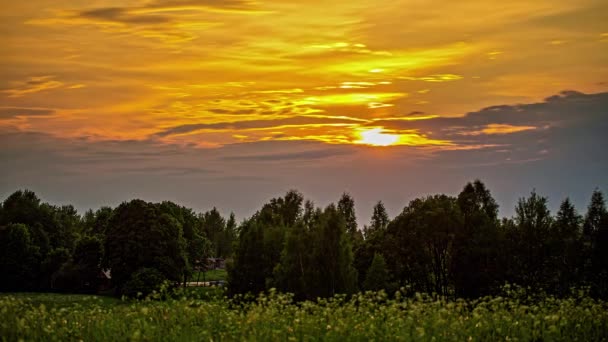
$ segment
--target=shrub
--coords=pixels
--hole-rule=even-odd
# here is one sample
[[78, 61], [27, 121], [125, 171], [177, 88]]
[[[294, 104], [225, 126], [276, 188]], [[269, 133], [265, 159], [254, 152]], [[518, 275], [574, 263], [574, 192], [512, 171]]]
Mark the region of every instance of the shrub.
[[166, 277], [159, 271], [153, 268], [141, 268], [132, 274], [129, 280], [123, 285], [121, 293], [122, 294], [129, 297], [146, 297], [154, 291], [158, 291], [166, 280], [167, 281]]

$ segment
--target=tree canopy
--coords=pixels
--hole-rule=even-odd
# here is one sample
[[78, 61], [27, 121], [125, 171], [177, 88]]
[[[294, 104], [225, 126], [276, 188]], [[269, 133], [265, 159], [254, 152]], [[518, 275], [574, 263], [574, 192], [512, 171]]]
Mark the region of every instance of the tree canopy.
[[370, 222], [360, 229], [356, 215], [354, 198], [345, 192], [335, 204], [318, 207], [296, 190], [290, 190], [283, 196], [270, 199], [255, 214], [238, 224], [232, 212], [226, 219], [216, 207], [201, 213], [171, 202], [151, 203], [136, 199], [121, 204], [115, 208], [105, 207], [79, 215], [72, 205], [57, 206], [42, 202], [32, 191], [18, 190], [0, 204], [0, 291], [50, 291], [91, 292], [98, 291], [106, 274], [111, 274], [111, 286], [117, 293], [130, 294], [149, 292], [165, 280], [176, 286], [188, 280], [195, 270], [205, 269], [208, 257], [226, 258], [228, 267], [228, 284], [230, 293], [258, 293], [272, 288], [293, 293], [297, 299], [312, 299], [363, 290], [394, 290], [399, 288], [451, 297], [473, 298], [499, 293], [505, 282], [566, 296], [572, 288], [584, 287], [597, 297], [608, 298], [608, 214], [603, 194], [596, 188], [584, 215], [580, 214], [568, 198], [563, 200], [555, 216], [549, 211], [546, 198], [533, 191], [518, 201], [512, 218], [498, 218], [498, 205], [483, 182], [476, 180], [466, 184], [457, 196], [433, 195], [411, 200], [392, 220], [380, 200], [374, 207]]

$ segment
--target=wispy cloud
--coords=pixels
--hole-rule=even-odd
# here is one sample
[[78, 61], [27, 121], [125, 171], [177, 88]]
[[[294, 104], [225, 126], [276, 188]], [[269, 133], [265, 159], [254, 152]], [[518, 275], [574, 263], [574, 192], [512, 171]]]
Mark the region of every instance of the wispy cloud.
[[61, 87], [65, 84], [54, 79], [54, 76], [34, 76], [36, 77], [31, 77], [25, 81], [21, 82], [16, 82], [12, 88], [7, 89], [3, 89], [2, 92], [8, 94], [7, 97], [21, 97], [26, 95], [40, 92]]
[[42, 116], [46, 116], [54, 114], [56, 110], [44, 108], [32, 108], [10, 107], [0, 107], [0, 119], [9, 119], [17, 117]]

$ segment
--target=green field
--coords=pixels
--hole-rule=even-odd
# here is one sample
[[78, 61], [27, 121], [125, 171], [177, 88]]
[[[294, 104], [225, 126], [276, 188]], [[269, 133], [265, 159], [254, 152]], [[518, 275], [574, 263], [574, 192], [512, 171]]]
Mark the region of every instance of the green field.
[[222, 280], [226, 281], [227, 279], [227, 271], [224, 269], [218, 269], [214, 270], [211, 270], [203, 272], [202, 271], [198, 272], [196, 272], [191, 276], [190, 281], [215, 281]]
[[67, 341], [74, 340], [95, 341], [122, 340], [167, 341], [234, 341], [240, 340], [261, 341], [351, 341], [386, 340], [407, 341], [411, 340], [432, 341], [450, 340], [457, 341], [493, 341], [502, 340], [535, 341], [595, 341], [608, 340], [608, 304], [585, 297], [566, 299], [547, 298], [530, 302], [525, 298], [494, 297], [473, 301], [443, 301], [424, 296], [388, 299], [384, 293], [371, 293], [356, 295], [348, 300], [344, 297], [294, 304], [289, 296], [270, 293], [244, 305], [220, 296], [205, 295], [206, 299], [195, 298], [194, 291], [187, 296], [169, 300], [123, 301], [107, 297], [79, 295], [37, 294], [0, 294], [0, 336], [3, 341]]

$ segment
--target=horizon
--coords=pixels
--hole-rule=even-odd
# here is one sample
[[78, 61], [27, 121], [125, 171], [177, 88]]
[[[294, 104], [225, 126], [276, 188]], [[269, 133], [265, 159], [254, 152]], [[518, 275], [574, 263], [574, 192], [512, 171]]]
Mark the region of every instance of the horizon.
[[[41, 201], [55, 206], [72, 205], [80, 216], [84, 215], [89, 210], [94, 212], [103, 207], [115, 208], [122, 203], [126, 203], [132, 200], [139, 199], [152, 203], [160, 203], [164, 201], [169, 201], [188, 209], [192, 209], [195, 214], [202, 214], [213, 209], [217, 209], [224, 218], [229, 217], [234, 212], [236, 221], [239, 225], [244, 221], [249, 220], [254, 214], [258, 212], [262, 205], [269, 202], [272, 198], [279, 198], [285, 195], [288, 191], [295, 190], [299, 192], [299, 189], [290, 189], [272, 196], [257, 205], [256, 209], [250, 213], [242, 215], [238, 215], [231, 209], [214, 206], [206, 208], [197, 208], [188, 206], [176, 200], [166, 199], [156, 199], [152, 200], [134, 197], [126, 199], [113, 203], [105, 203], [93, 208], [80, 208], [72, 202], [56, 202], [47, 199], [44, 195], [37, 192], [31, 189], [23, 188], [14, 191], [0, 194], [0, 199], [3, 201], [16, 191], [33, 191]], [[578, 213], [584, 217], [587, 211], [591, 198], [592, 193], [597, 190], [606, 195], [606, 191], [596, 186], [589, 194], [587, 201], [579, 203], [575, 202], [570, 195], [558, 200], [553, 200], [541, 193], [536, 192], [539, 196], [547, 198], [547, 206], [552, 216], [556, 215], [562, 202], [568, 198]], [[391, 220], [400, 214], [409, 204], [413, 200], [419, 198], [424, 198], [435, 195], [446, 195], [452, 197], [457, 197], [459, 192], [463, 190], [464, 185], [455, 193], [428, 193], [406, 200], [400, 208], [393, 213], [381, 199], [375, 202], [374, 205], [379, 201], [383, 203]], [[528, 193], [519, 196], [507, 210], [508, 214], [504, 214], [506, 210], [498, 200], [498, 218], [512, 219], [515, 215], [515, 207], [520, 199], [527, 199], [535, 189], [531, 189]], [[367, 208], [369, 212], [368, 217], [362, 217], [358, 203], [356, 198], [353, 198], [355, 207], [355, 214], [359, 230], [363, 230], [364, 226], [367, 226], [371, 220], [373, 208]], [[316, 207], [324, 208], [331, 204], [337, 204], [341, 195], [345, 193], [351, 195], [347, 192], [343, 192], [333, 200], [326, 203], [319, 203], [311, 199], [306, 193], [302, 193], [305, 200], [311, 200]], [[492, 192], [492, 196], [496, 199], [496, 194]]]

